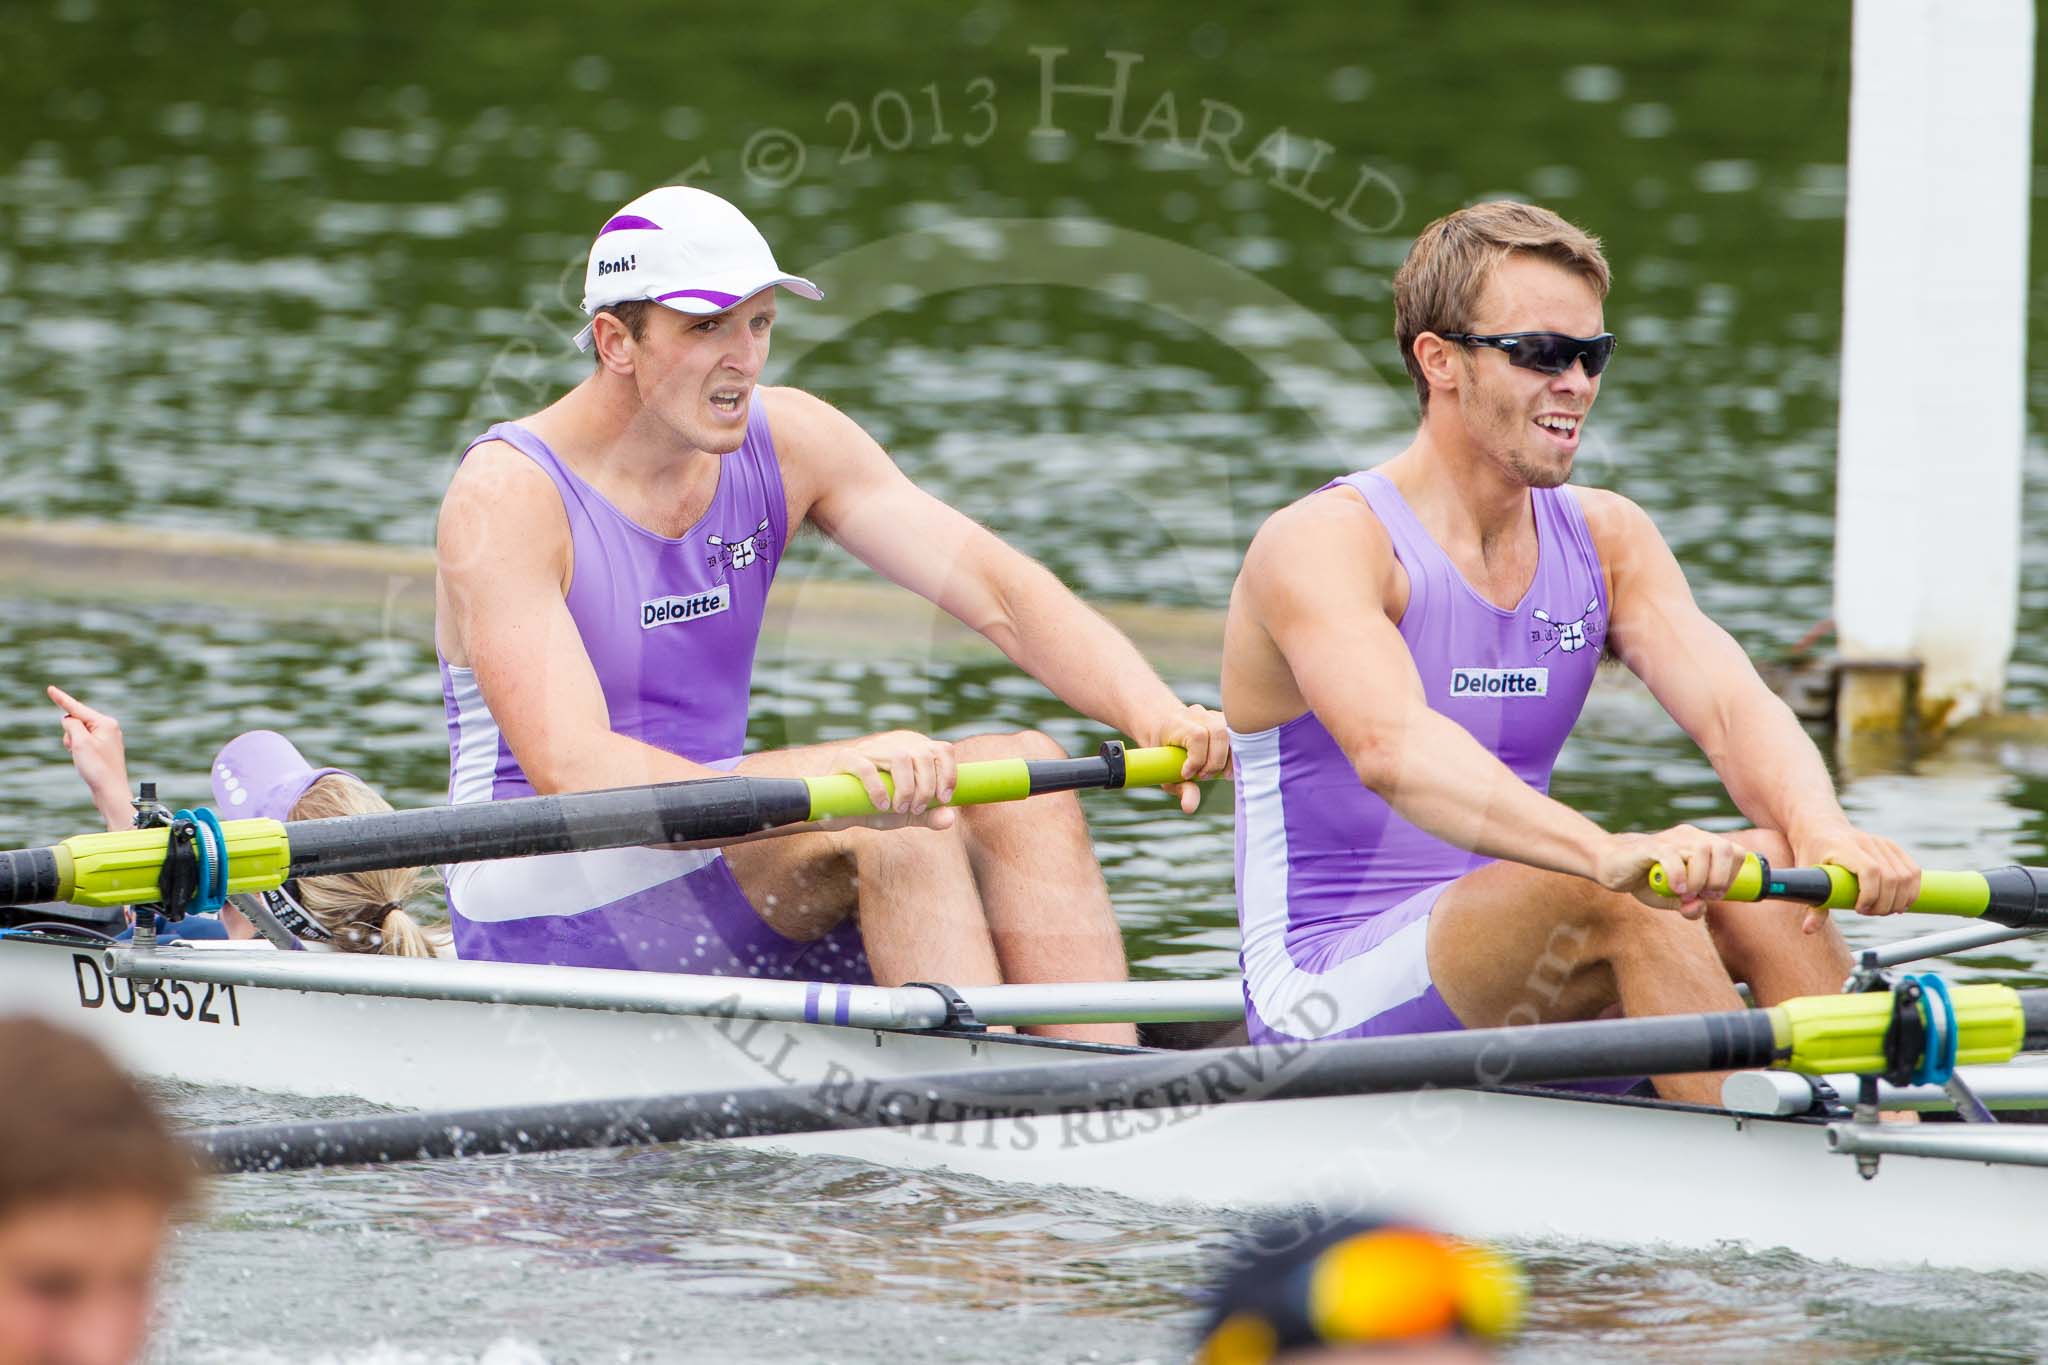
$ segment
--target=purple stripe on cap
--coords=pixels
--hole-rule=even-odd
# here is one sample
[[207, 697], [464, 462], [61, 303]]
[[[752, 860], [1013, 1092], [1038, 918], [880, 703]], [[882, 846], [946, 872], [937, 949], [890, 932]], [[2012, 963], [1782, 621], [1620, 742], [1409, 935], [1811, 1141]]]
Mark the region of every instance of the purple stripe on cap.
[[834, 1023], [840, 1025], [846, 1025], [849, 1021], [851, 998], [851, 991], [846, 986], [835, 986], [836, 1001], [834, 1015]]
[[662, 230], [660, 225], [642, 216], [626, 214], [613, 216], [600, 230], [599, 237], [617, 230]]
[[819, 1021], [819, 1001], [822, 989], [820, 983], [813, 982], [808, 984], [805, 997], [804, 1016], [806, 1022], [815, 1023]]
[[733, 295], [711, 290], [681, 290], [657, 295], [654, 301], [661, 302], [677, 297], [702, 299], [723, 308], [732, 307], [741, 301], [741, 296]]

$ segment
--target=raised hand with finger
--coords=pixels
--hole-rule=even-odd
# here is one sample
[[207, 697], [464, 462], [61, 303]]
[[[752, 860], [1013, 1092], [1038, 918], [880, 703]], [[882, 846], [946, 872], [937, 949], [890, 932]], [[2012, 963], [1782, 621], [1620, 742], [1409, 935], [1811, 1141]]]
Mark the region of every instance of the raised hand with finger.
[[112, 831], [131, 827], [134, 815], [125, 758], [125, 745], [118, 719], [87, 705], [55, 685], [48, 685], [45, 694], [60, 708], [63, 742], [81, 779], [86, 783], [95, 805]]

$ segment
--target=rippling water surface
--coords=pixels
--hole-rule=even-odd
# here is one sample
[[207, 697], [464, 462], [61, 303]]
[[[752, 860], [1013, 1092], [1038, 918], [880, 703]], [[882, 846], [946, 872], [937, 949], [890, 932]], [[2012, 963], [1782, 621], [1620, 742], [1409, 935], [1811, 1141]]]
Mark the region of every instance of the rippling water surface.
[[[587, 236], [613, 207], [648, 185], [684, 177], [737, 199], [828, 301], [784, 306], [770, 378], [827, 395], [882, 439], [905, 468], [1099, 598], [1217, 608], [1249, 536], [1269, 509], [1404, 442], [1412, 402], [1391, 341], [1389, 276], [1418, 226], [1494, 191], [1542, 198], [1604, 235], [1618, 275], [1607, 317], [1624, 342], [1587, 438], [1581, 477], [1643, 501], [1675, 544], [1705, 605], [1761, 655], [1778, 655], [1828, 613], [1848, 51], [1848, 10], [1743, 3], [1692, 14], [1557, 13], [1501, 4], [1215, 12], [1073, 4], [912, 4], [876, 17], [808, 1], [734, 19], [635, 3], [567, 11], [533, 3], [163, 8], [104, 0], [0, 0], [0, 484], [10, 516], [243, 535], [426, 544], [454, 451], [488, 422], [530, 411], [583, 371], [566, 344]], [[1166, 1360], [1182, 1350], [1192, 1289], [1226, 1222], [1099, 1197], [746, 1152], [669, 1150], [226, 1181], [179, 1238], [159, 1355], [174, 1360]], [[123, 717], [138, 773], [197, 798], [212, 750], [234, 730], [268, 724], [410, 804], [439, 799], [446, 761], [434, 662], [416, 627], [341, 611], [288, 620], [210, 608], [204, 582], [168, 604], [96, 583], [57, 598], [8, 590], [0, 641], [15, 686], [0, 691], [0, 832], [13, 844], [71, 833], [88, 818], [38, 689], [56, 679]], [[1573, 1246], [1527, 1248], [1538, 1297], [1520, 1360], [2031, 1360], [2048, 1349], [2042, 1280], [1843, 1271], [1771, 1255], [1661, 1256]], [[1010, 671], [909, 643], [844, 661], [771, 642], [755, 742], [910, 725], [945, 733], [1040, 724], [1079, 750], [1100, 737]], [[1948, 866], [2048, 858], [2048, 746], [2020, 732], [1842, 774], [1846, 803], [1869, 824]], [[1234, 967], [1227, 789], [1191, 820], [1144, 796], [1089, 803], [1139, 972], [1191, 976]], [[1701, 755], [1633, 692], [1602, 691], [1557, 775], [1559, 795], [1616, 827], [1733, 818]], [[2048, 702], [2048, 537], [2029, 536], [2013, 702]], [[192, 1089], [170, 1099], [195, 1124], [305, 1112], [266, 1096]], [[1965, 977], [2048, 980], [2048, 956], [2029, 946], [1970, 955]], [[1137, 54], [1121, 124], [1104, 96], [1044, 88], [1110, 82], [1115, 53]], [[2027, 527], [2048, 526], [2048, 457], [2030, 437]], [[852, 573], [829, 546], [804, 543], [786, 573]], [[2029, 410], [2048, 404], [2048, 363], [2032, 360]], [[1196, 136], [1235, 117], [1244, 130], [1227, 149]], [[1214, 702], [1214, 679], [1181, 677], [1187, 696]]]

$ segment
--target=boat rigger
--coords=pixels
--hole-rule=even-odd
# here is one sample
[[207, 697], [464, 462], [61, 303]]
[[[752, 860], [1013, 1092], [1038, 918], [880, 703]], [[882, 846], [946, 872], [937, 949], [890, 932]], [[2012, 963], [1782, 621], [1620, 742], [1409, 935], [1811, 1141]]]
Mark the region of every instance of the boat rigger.
[[[280, 952], [257, 941], [121, 950], [54, 927], [0, 938], [0, 997], [94, 1035], [139, 1075], [313, 1096], [351, 1096], [407, 1110], [367, 1137], [341, 1121], [285, 1143], [324, 1160], [432, 1155], [423, 1126], [468, 1154], [720, 1134], [755, 1146], [969, 1174], [1009, 1183], [1090, 1187], [1158, 1204], [1346, 1209], [1391, 1204], [1489, 1236], [1692, 1246], [1784, 1247], [1812, 1258], [2048, 1270], [2048, 1250], [2030, 1230], [2048, 1221], [2048, 1173], [2015, 1161], [2044, 1131], [2015, 1109], [2048, 1107], [2048, 1068], [2031, 1059], [1962, 1065], [1954, 1075], [1997, 1112], [1995, 1153], [1940, 1086], [1880, 1087], [1879, 1103], [1929, 1111], [1915, 1150], [1884, 1154], [1874, 1181], [1829, 1148], [1830, 1124], [1847, 1129], [1841, 1150], [1892, 1131], [1820, 1096], [1854, 1097], [1840, 1068], [1872, 1050], [1873, 1031], [1895, 997], [1821, 1001], [1790, 1036], [1821, 1032], [1811, 1064], [1837, 1081], [1782, 1070], [1737, 1072], [1719, 1109], [1517, 1085], [1545, 1074], [1672, 1063], [1729, 1064], [1782, 1045], [1771, 1013], [1526, 1028], [1515, 1037], [1450, 1035], [1280, 1048], [1120, 1049], [995, 1033], [968, 1021], [1187, 1015], [1221, 1023], [1235, 1009], [1235, 980], [969, 989], [897, 988], [898, 1024], [838, 1024], [810, 1010], [806, 984], [541, 967], [508, 978], [505, 965]], [[2019, 1044], [2035, 1045], [2040, 1010], [2033, 997], [1971, 986], [1958, 1002], [1964, 1013], [1991, 1006], [1957, 1051], [1967, 1061], [1991, 1031], [2004, 1051], [2019, 1001]], [[238, 1133], [256, 1166], [280, 1166], [278, 1134]], [[1766, 1076], [1784, 1091], [1746, 1113], [1737, 1086]], [[1899, 1216], [1900, 1208], [1945, 1209], [1937, 1232]], [[661, 1127], [664, 1113], [697, 1127]]]
[[[229, 865], [209, 872], [195, 831], [184, 872], [175, 831], [147, 844], [117, 835], [126, 863], [88, 841], [71, 863], [73, 905], [1, 912], [0, 999], [91, 1032], [140, 1075], [363, 1100], [424, 1113], [199, 1135], [224, 1169], [275, 1170], [301, 1165], [717, 1138], [1035, 1184], [1087, 1185], [1146, 1200], [1252, 1206], [1389, 1204], [1491, 1236], [1788, 1248], [1811, 1257], [2048, 1270], [2048, 1251], [2020, 1231], [2048, 1219], [2048, 1130], [2029, 1120], [2048, 1107], [2048, 1068], [2024, 1052], [2048, 1046], [2048, 993], [1882, 976], [1890, 963], [2038, 931], [2038, 908], [2020, 897], [2038, 873], [1943, 874], [1929, 878], [1924, 908], [1988, 921], [1864, 956], [1863, 992], [1790, 1001], [1770, 1009], [1256, 1048], [1215, 1046], [1244, 1009], [1237, 980], [952, 988], [938, 982], [887, 988], [277, 950], [264, 941], [118, 946], [92, 928], [92, 899], [143, 899], [158, 881], [236, 883], [236, 837], [222, 838]], [[461, 839], [470, 856], [517, 856], [537, 840], [693, 837], [734, 809], [720, 782], [542, 800], [512, 826], [451, 830], [444, 810], [258, 829], [261, 876], [306, 859], [422, 861], [450, 857], [429, 841]], [[962, 799], [998, 799], [1177, 775], [1179, 756], [1111, 753], [962, 780]], [[1719, 1107], [1572, 1093], [1546, 1082], [1736, 1067]], [[1135, 1049], [1017, 1037], [992, 1026], [1109, 1019], [1208, 1031]], [[1854, 898], [1834, 871], [1755, 867], [1744, 875], [1755, 893]], [[1898, 1208], [1957, 1210], [1936, 1237], [1904, 1226]], [[1931, 1120], [1910, 1132], [1878, 1120], [1880, 1108], [1918, 1108]], [[801, 781], [806, 816], [841, 798]]]

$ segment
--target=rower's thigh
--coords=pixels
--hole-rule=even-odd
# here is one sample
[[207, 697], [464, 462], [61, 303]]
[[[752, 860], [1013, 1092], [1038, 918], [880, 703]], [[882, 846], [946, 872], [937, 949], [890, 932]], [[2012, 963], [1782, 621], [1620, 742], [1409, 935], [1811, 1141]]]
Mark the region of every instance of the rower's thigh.
[[1508, 862], [1492, 862], [1447, 885], [1431, 912], [1427, 949], [1431, 977], [1450, 1008], [1468, 1028], [1592, 1018], [1620, 1003], [1613, 965], [1622, 938], [1667, 935], [1705, 940], [1704, 928], [1673, 913], [1660, 913], [1581, 878]]
[[[1815, 934], [1803, 933], [1804, 908], [1784, 902], [1767, 900], [1752, 902], [1717, 902], [1710, 907], [1707, 919], [1715, 944], [1732, 977], [1749, 983], [1759, 1002], [1770, 1003], [1800, 995], [1834, 993], [1850, 969], [1850, 952], [1837, 923], [1826, 917]], [[1779, 868], [1792, 864], [1792, 851], [1784, 836], [1764, 828], [1732, 832], [1729, 837]]]
[[1061, 745], [1049, 735], [1039, 729], [1011, 732], [995, 732], [968, 736], [952, 742], [951, 747], [956, 758], [961, 761], [1019, 758], [1030, 760], [1059, 759], [1067, 756]]
[[768, 925], [783, 936], [801, 942], [810, 942], [831, 931], [856, 909], [858, 897], [858, 880], [850, 830], [806, 832], [727, 846], [724, 856], [743, 894]]
[[[1020, 827], [1042, 838], [1063, 818], [1079, 830], [1082, 848], [1088, 848], [1077, 801], [1071, 793], [962, 809], [958, 826], [946, 831], [852, 828], [798, 834], [728, 846], [725, 857], [742, 891], [762, 918], [783, 936], [803, 942], [821, 937], [858, 909], [862, 862], [881, 879], [897, 882], [931, 868], [935, 886], [951, 882], [941, 874], [960, 860], [962, 834], [973, 833], [977, 849], [1016, 833]], [[957, 761], [1018, 757], [1040, 759], [1064, 756], [1059, 744], [1039, 730], [970, 736], [951, 745]], [[1052, 847], [1042, 842], [1037, 851], [1043, 857]]]

